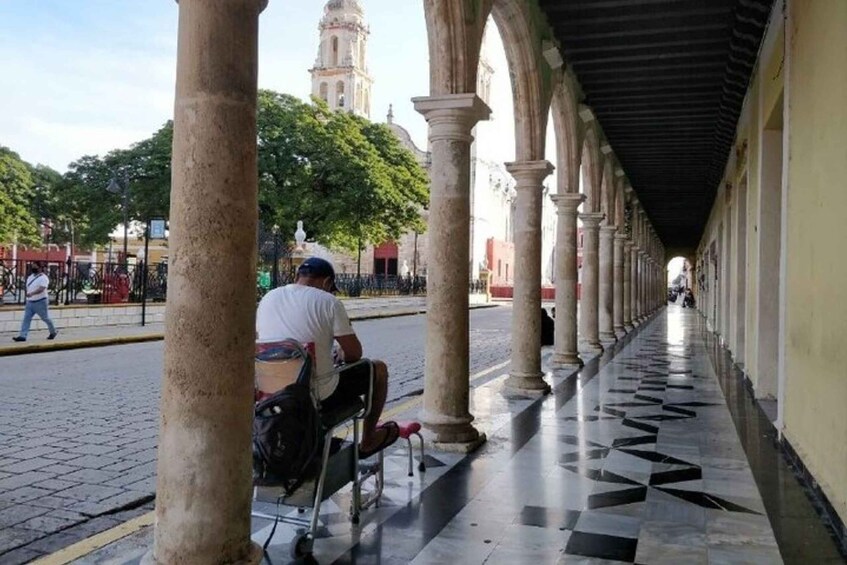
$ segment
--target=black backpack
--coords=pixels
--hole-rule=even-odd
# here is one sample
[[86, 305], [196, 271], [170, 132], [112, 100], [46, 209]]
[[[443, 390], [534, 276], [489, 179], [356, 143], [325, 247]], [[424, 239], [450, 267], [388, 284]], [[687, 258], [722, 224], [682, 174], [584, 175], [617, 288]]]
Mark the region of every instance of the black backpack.
[[[255, 407], [253, 426], [253, 472], [255, 484], [281, 486], [290, 495], [302, 484], [321, 450], [323, 441], [319, 416], [315, 408], [310, 389], [311, 359], [306, 353], [301, 371], [296, 381], [259, 402]], [[264, 360], [285, 358], [277, 350], [263, 354]], [[299, 357], [303, 350], [298, 345], [288, 352], [291, 358]]]

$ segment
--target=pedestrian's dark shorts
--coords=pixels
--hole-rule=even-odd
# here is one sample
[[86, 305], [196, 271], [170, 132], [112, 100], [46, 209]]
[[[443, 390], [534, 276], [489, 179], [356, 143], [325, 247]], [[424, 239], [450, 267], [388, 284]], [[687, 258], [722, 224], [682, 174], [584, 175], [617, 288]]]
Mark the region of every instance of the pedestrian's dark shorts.
[[350, 405], [355, 398], [364, 396], [368, 394], [370, 389], [370, 380], [372, 361], [368, 359], [362, 359], [363, 362], [340, 372], [338, 385], [331, 395], [321, 402], [322, 409], [331, 410]]

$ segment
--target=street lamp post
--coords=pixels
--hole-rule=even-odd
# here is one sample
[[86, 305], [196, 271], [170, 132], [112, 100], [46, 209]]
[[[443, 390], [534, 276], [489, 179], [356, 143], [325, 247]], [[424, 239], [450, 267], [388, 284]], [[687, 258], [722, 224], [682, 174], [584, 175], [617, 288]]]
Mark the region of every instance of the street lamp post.
[[114, 171], [106, 190], [113, 194], [122, 194], [123, 224], [124, 230], [123, 253], [123, 262], [124, 272], [128, 271], [127, 265], [128, 255], [128, 208], [129, 180], [125, 173], [123, 179], [119, 179], [117, 173]]

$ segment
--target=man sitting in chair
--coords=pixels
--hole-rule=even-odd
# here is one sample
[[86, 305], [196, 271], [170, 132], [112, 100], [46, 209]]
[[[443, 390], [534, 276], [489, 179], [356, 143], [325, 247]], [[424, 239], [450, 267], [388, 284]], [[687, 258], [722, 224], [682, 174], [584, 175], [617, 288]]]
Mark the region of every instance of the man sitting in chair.
[[313, 342], [315, 351], [316, 390], [323, 408], [327, 410], [350, 404], [357, 398], [368, 394], [370, 373], [373, 366], [374, 381], [371, 410], [365, 419], [360, 451], [361, 459], [373, 455], [394, 443], [400, 434], [396, 422], [378, 423], [387, 395], [388, 371], [384, 361], [370, 360], [340, 372], [336, 372], [333, 357], [333, 340], [338, 343], [337, 361], [350, 364], [363, 359], [362, 346], [352, 327], [343, 303], [333, 295], [337, 291], [334, 269], [328, 261], [313, 256], [303, 262], [298, 270], [295, 283], [272, 290], [263, 297], [258, 306], [256, 324], [258, 342], [266, 342], [292, 338], [304, 344]]

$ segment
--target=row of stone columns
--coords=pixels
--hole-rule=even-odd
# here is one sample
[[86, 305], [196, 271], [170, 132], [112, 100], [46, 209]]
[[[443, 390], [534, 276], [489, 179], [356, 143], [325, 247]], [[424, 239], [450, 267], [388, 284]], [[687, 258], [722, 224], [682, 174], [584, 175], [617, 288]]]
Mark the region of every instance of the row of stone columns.
[[[257, 563], [263, 554], [250, 538], [250, 431], [253, 397], [255, 230], [257, 205], [256, 126], [258, 17], [268, 0], [180, 0], [171, 210], [171, 265], [162, 396], [154, 550], [143, 560], [148, 563]], [[487, 118], [491, 111], [475, 93], [432, 96], [414, 99], [415, 107], [428, 121], [432, 168], [429, 231], [432, 254], [428, 267], [425, 387], [422, 419], [437, 446], [469, 451], [483, 441], [469, 410], [469, 323], [467, 286], [469, 261], [471, 130], [478, 121]], [[578, 210], [584, 198], [571, 187], [562, 187], [554, 199], [558, 214], [556, 261], [557, 308], [554, 364], [579, 366], [578, 333], [589, 347], [598, 351], [647, 318], [661, 303], [661, 250], [642, 213], [633, 218], [631, 233], [622, 234], [610, 223], [601, 227], [605, 214]], [[553, 169], [547, 161], [523, 161], [507, 165], [517, 184], [512, 368], [507, 387], [530, 395], [549, 391], [541, 370], [540, 343], [542, 181]], [[577, 218], [581, 219], [584, 233], [582, 291], [578, 298]], [[221, 257], [226, 257], [226, 276], [220, 277]]]
[[562, 367], [582, 364], [577, 348], [578, 341], [575, 321], [577, 268], [576, 264], [576, 218], [581, 219], [583, 235], [582, 256], [582, 285], [579, 300], [579, 335], [582, 347], [590, 352], [601, 352], [644, 321], [664, 303], [663, 254], [661, 245], [640, 208], [633, 202], [629, 231], [604, 221], [605, 213], [577, 213], [577, 208], [582, 201], [581, 195], [565, 194], [553, 198], [558, 208], [559, 228], [557, 234], [557, 269], [556, 273], [557, 307], [555, 351], [552, 360], [554, 366]]

